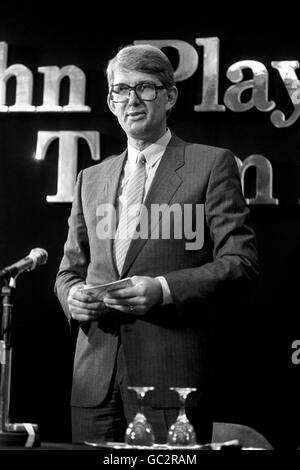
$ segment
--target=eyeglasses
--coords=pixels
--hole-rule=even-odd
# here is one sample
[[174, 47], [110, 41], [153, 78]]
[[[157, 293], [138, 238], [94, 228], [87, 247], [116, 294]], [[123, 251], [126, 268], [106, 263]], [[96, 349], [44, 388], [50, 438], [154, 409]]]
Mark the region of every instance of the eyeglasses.
[[159, 86], [152, 83], [143, 82], [137, 84], [134, 86], [130, 86], [125, 84], [121, 84], [113, 85], [109, 93], [110, 99], [114, 102], [120, 103], [128, 101], [130, 97], [130, 93], [133, 89], [138, 98], [144, 101], [153, 101], [157, 98], [158, 90], [165, 89], [165, 86]]

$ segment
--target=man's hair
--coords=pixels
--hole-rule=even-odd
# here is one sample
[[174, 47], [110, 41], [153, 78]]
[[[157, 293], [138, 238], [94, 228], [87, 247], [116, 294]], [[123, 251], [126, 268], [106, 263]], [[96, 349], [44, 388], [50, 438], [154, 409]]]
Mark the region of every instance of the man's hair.
[[175, 84], [173, 68], [168, 58], [160, 49], [149, 44], [139, 44], [135, 45], [131, 45], [121, 48], [118, 52], [109, 62], [106, 71], [108, 85], [111, 86], [113, 82], [113, 75], [116, 68], [121, 68], [126, 70], [144, 72], [150, 74], [156, 75], [164, 86], [168, 89], [172, 88]]

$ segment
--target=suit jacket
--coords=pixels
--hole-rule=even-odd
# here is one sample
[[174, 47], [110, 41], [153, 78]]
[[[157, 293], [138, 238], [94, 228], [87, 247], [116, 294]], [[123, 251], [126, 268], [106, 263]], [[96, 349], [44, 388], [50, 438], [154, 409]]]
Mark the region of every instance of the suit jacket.
[[[75, 355], [71, 405], [77, 406], [97, 406], [105, 399], [111, 379], [119, 341], [123, 344], [125, 358], [130, 385], [155, 386], [155, 391], [148, 394], [148, 400], [155, 406], [167, 406], [178, 405], [178, 397], [167, 389], [172, 386], [197, 386], [198, 392], [191, 395], [195, 404], [199, 403], [205, 387], [209, 365], [207, 341], [207, 328], [211, 310], [215, 302], [254, 281], [258, 272], [258, 265], [254, 231], [249, 224], [249, 212], [242, 193], [238, 169], [233, 155], [229, 150], [185, 142], [173, 135], [162, 158], [144, 204], [149, 214], [152, 204], [165, 204], [165, 208], [177, 204], [183, 208], [187, 205], [204, 204], [203, 228], [204, 232], [203, 246], [196, 250], [186, 250], [186, 237], [159, 237], [137, 238], [131, 242], [120, 277], [113, 261], [112, 239], [99, 237], [97, 209], [103, 204], [114, 204], [127, 151], [79, 172], [69, 223], [69, 231], [56, 282], [56, 291], [66, 315], [70, 318], [67, 303], [69, 288], [80, 281], [98, 285], [131, 275], [164, 276], [168, 283], [173, 300], [172, 304], [155, 306], [143, 317], [123, 314], [110, 308], [100, 320], [83, 324], [79, 327]], [[194, 223], [196, 215], [192, 213]]]

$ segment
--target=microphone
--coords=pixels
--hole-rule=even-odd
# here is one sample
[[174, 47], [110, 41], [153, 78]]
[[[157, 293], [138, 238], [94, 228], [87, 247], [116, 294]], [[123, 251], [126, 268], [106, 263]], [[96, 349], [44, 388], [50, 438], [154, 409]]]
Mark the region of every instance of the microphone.
[[33, 248], [30, 252], [28, 256], [5, 268], [0, 271], [0, 280], [6, 278], [15, 277], [25, 270], [29, 271], [34, 270], [37, 266], [42, 265], [46, 263], [48, 258], [48, 254], [46, 250], [42, 248]]

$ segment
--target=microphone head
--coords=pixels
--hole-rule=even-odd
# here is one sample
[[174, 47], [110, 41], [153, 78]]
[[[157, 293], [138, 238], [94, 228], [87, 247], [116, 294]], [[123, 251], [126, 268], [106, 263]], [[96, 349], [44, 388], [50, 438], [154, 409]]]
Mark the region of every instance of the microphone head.
[[31, 250], [28, 256], [28, 257], [32, 259], [33, 263], [33, 265], [30, 270], [34, 270], [37, 265], [43, 265], [47, 262], [48, 256], [48, 254], [46, 250], [42, 248], [35, 248]]

